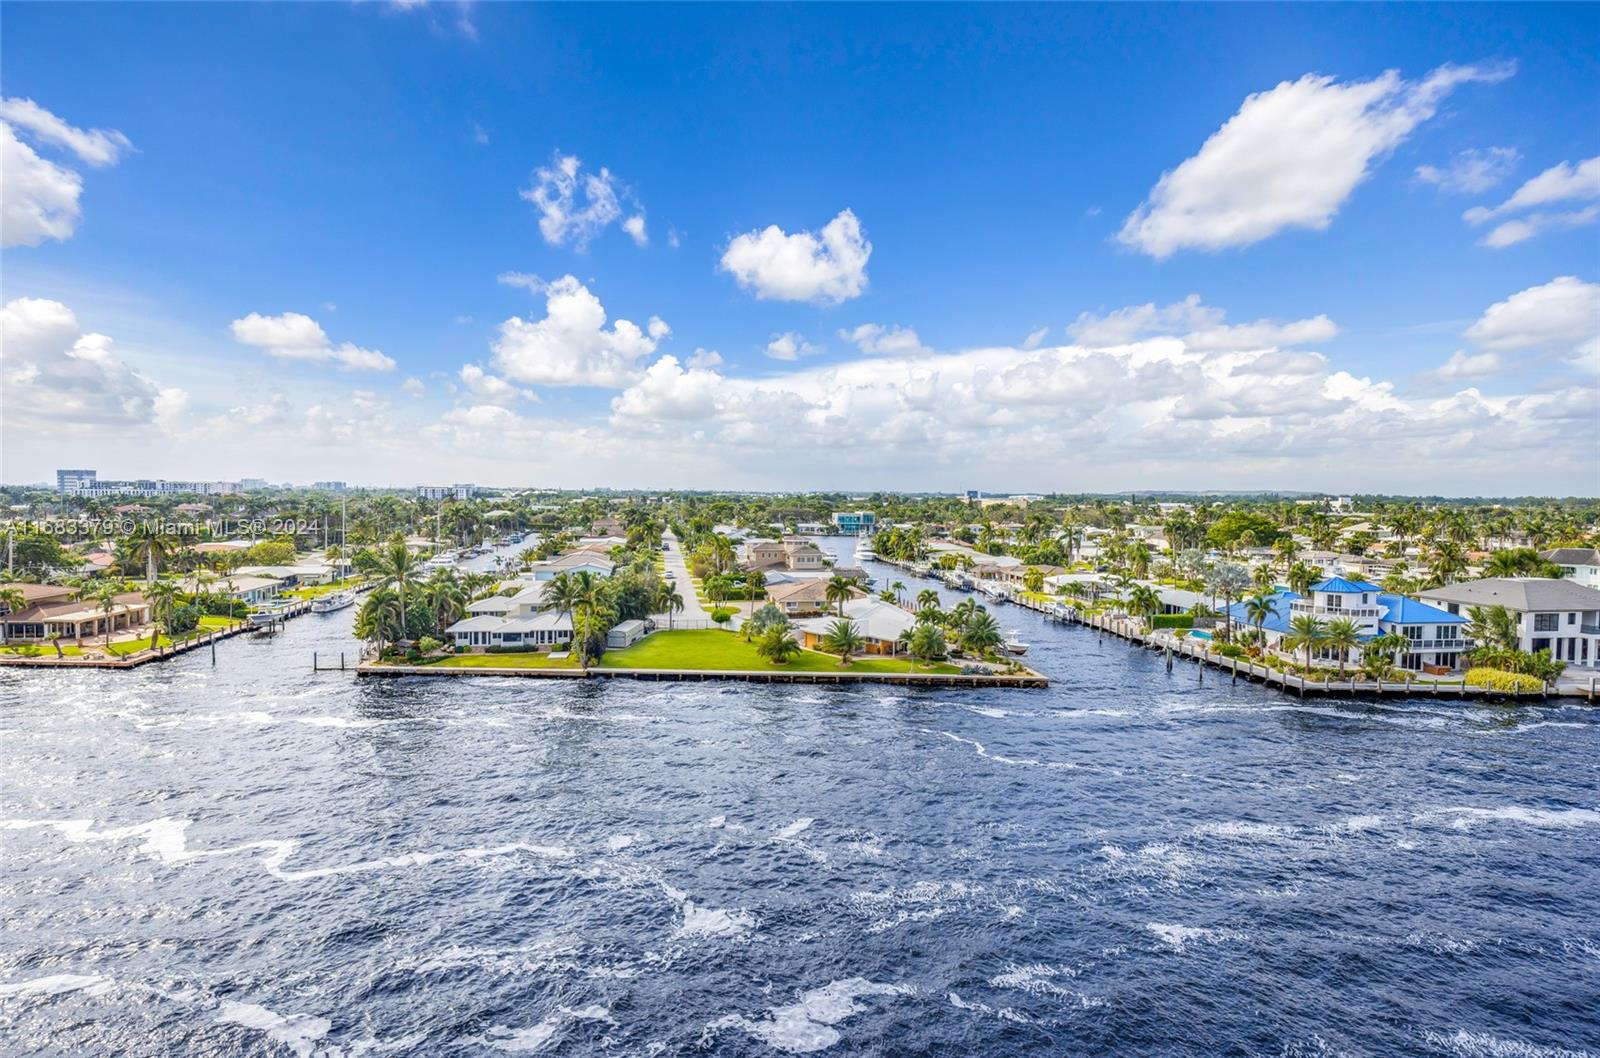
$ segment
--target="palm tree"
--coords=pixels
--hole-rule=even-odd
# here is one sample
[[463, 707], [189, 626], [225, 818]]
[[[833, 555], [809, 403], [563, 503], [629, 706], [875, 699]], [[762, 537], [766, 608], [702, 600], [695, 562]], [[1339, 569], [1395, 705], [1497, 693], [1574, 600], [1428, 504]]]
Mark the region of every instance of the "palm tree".
[[839, 655], [841, 666], [848, 666], [852, 656], [861, 652], [865, 643], [854, 622], [840, 618], [832, 623], [823, 639], [822, 645], [824, 652]]
[[1128, 603], [1128, 609], [1131, 614], [1143, 618], [1146, 622], [1147, 626], [1155, 614], [1159, 613], [1162, 607], [1162, 602], [1156, 590], [1148, 585], [1141, 584], [1134, 587], [1130, 593]]
[[1231, 640], [1232, 626], [1232, 616], [1231, 607], [1233, 599], [1250, 587], [1250, 578], [1246, 567], [1234, 562], [1220, 562], [1208, 573], [1207, 586], [1214, 595], [1220, 594], [1224, 600], [1224, 610], [1226, 621], [1227, 635]]
[[561, 572], [554, 575], [545, 585], [538, 607], [541, 612], [553, 612], [560, 616], [570, 615], [579, 601], [579, 592], [577, 584], [572, 575], [566, 572]]
[[992, 652], [1003, 640], [1003, 634], [992, 616], [985, 611], [980, 610], [972, 614], [965, 623], [960, 632], [960, 639], [963, 649], [980, 655]]
[[1291, 591], [1300, 596], [1305, 596], [1309, 591], [1311, 585], [1320, 579], [1320, 570], [1305, 563], [1296, 562], [1286, 573], [1285, 580]]
[[102, 583], [93, 593], [92, 597], [105, 616], [104, 642], [108, 651], [112, 630], [112, 618], [117, 605], [118, 585], [110, 582]]
[[897, 605], [903, 605], [903, 597], [906, 590], [906, 585], [901, 581], [897, 580], [891, 583], [890, 588], [894, 592], [895, 600]]
[[1326, 645], [1338, 651], [1339, 655], [1339, 676], [1343, 676], [1350, 651], [1360, 646], [1360, 625], [1351, 618], [1338, 618], [1327, 623], [1324, 633]]
[[941, 657], [947, 652], [947, 645], [943, 633], [937, 626], [930, 624], [919, 624], [911, 630], [907, 646], [910, 653], [915, 661], [929, 664]]
[[669, 618], [669, 631], [673, 626], [673, 614], [685, 610], [685, 600], [675, 586], [664, 583], [661, 588], [657, 603], [667, 614]]
[[404, 612], [397, 593], [386, 585], [371, 592], [364, 600], [355, 620], [354, 630], [360, 638], [374, 642], [380, 651], [389, 643], [396, 641], [404, 635]]
[[170, 639], [171, 631], [171, 619], [178, 603], [179, 593], [177, 586], [171, 580], [159, 580], [146, 588], [144, 593], [147, 600], [151, 603], [153, 615], [157, 620], [153, 621], [149, 649], [154, 650], [157, 646], [160, 627], [166, 626]]
[[758, 596], [763, 596], [766, 583], [766, 575], [760, 570], [754, 570], [747, 573], [746, 580], [747, 593], [750, 597], [750, 617], [754, 616], [756, 600]]
[[[20, 589], [12, 587], [0, 588], [0, 610], [7, 614], [15, 613], [23, 609], [26, 605], [26, 598]], [[5, 641], [5, 624], [0, 621], [0, 643]]]
[[854, 593], [855, 581], [838, 575], [833, 575], [829, 580], [825, 589], [825, 598], [827, 603], [836, 605], [837, 616], [843, 617], [842, 604], [851, 599]]
[[800, 646], [786, 625], [772, 625], [762, 636], [756, 646], [759, 655], [770, 662], [780, 665], [787, 663], [793, 655], [799, 652]]
[[58, 631], [52, 631], [47, 634], [46, 639], [55, 648], [57, 660], [63, 658], [63, 652], [60, 643], [62, 637], [62, 633]]
[[176, 549], [177, 539], [158, 525], [140, 524], [134, 528], [129, 537], [132, 556], [146, 565], [146, 584], [154, 584], [158, 574], [160, 562], [170, 557]]
[[1284, 638], [1283, 645], [1292, 652], [1301, 649], [1305, 651], [1307, 670], [1311, 667], [1312, 653], [1326, 642], [1326, 630], [1323, 622], [1314, 616], [1308, 614], [1293, 617], [1290, 623], [1290, 634]]
[[417, 574], [419, 567], [415, 557], [406, 545], [404, 536], [397, 532], [379, 549], [372, 555], [371, 562], [372, 571], [378, 576], [383, 584], [395, 584], [397, 591], [397, 598], [402, 617], [401, 627], [402, 639], [404, 634], [404, 623], [406, 586]]
[[464, 613], [467, 600], [466, 588], [452, 569], [440, 569], [422, 587], [423, 596], [435, 616], [435, 624], [441, 630], [456, 622]]
[[1255, 627], [1258, 636], [1264, 644], [1264, 622], [1276, 616], [1276, 593], [1262, 592], [1243, 600], [1247, 617]]
[[937, 591], [931, 588], [927, 588], [918, 593], [916, 598], [917, 608], [920, 611], [939, 607], [940, 597]]

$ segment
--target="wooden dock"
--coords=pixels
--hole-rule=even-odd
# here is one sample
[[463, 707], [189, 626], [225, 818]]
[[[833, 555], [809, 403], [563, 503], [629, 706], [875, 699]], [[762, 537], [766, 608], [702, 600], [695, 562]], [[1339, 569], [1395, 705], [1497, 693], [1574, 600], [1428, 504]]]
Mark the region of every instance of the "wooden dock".
[[98, 657], [66, 656], [58, 658], [51, 654], [34, 657], [22, 657], [10, 655], [0, 655], [0, 666], [26, 668], [105, 669], [120, 670], [135, 668], [145, 664], [167, 660], [221, 640], [253, 631], [253, 627], [246, 621], [231, 628], [215, 630], [177, 644], [157, 647], [154, 651], [146, 650], [123, 657]]
[[558, 679], [626, 679], [647, 681], [694, 682], [709, 681], [827, 685], [874, 684], [951, 688], [1016, 688], [1043, 689], [1049, 686], [1048, 678], [1034, 671], [1019, 675], [977, 674], [830, 672], [592, 668], [586, 673], [578, 669], [511, 667], [449, 667], [434, 665], [400, 665], [363, 662], [354, 669], [360, 677], [390, 677], [427, 676], [440, 677], [501, 676]]

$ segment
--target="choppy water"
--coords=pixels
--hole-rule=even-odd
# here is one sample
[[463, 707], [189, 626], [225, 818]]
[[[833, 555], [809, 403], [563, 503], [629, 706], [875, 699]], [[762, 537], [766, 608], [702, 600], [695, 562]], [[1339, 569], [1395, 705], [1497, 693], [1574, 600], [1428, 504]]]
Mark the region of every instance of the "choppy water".
[[231, 640], [216, 651], [126, 673], [0, 673], [0, 1052], [8, 1055], [617, 1055], [1328, 1055], [1565, 1056], [1600, 1052], [1600, 725], [1589, 711], [1433, 703], [1304, 704], [1181, 666], [1169, 676], [1157, 657], [1004, 607], [1056, 684], [1044, 693], [458, 680], [368, 681], [309, 671], [311, 650], [353, 652], [349, 613], [296, 620], [277, 641]]

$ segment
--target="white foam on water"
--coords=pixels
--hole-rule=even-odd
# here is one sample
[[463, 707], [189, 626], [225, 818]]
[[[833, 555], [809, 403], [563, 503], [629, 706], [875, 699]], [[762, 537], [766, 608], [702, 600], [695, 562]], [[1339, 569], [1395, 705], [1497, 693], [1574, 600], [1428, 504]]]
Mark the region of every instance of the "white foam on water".
[[720, 829], [726, 825], [727, 820], [725, 815], [716, 815], [706, 822], [707, 829]]
[[1037, 1024], [1034, 1020], [1016, 1012], [1010, 1008], [994, 1008], [980, 1002], [971, 1002], [963, 1000], [956, 992], [952, 991], [947, 994], [948, 1000], [953, 1007], [963, 1010], [990, 1015], [1006, 1020], [1026, 1024]]
[[1592, 1051], [1553, 1046], [1544, 1046], [1498, 1038], [1486, 1033], [1461, 1029], [1450, 1035], [1428, 1032], [1425, 1037], [1431, 1045], [1463, 1058], [1595, 1058]]
[[946, 731], [939, 731], [938, 733], [951, 740], [972, 746], [979, 757], [1009, 765], [1068, 770], [1078, 768], [1077, 764], [1065, 762], [1048, 762], [1030, 758], [1014, 758], [990, 752], [982, 742]]
[[773, 1048], [793, 1053], [804, 1053], [825, 1049], [838, 1043], [843, 1036], [833, 1027], [867, 1008], [856, 1001], [864, 996], [905, 994], [912, 991], [909, 986], [874, 982], [857, 977], [830, 983], [802, 994], [795, 1003], [770, 1009], [763, 1019], [755, 1021], [733, 1014], [708, 1025], [708, 1033], [727, 1028], [739, 1028]]
[[112, 978], [96, 975], [57, 974], [22, 982], [0, 983], [0, 998], [15, 997], [54, 996], [79, 991], [95, 996], [102, 995], [113, 987]]
[[631, 834], [625, 835], [614, 835], [608, 838], [606, 842], [607, 848], [611, 851], [620, 851], [632, 845], [638, 840], [637, 835]]
[[776, 832], [775, 836], [776, 840], [789, 840], [808, 829], [815, 823], [814, 817], [802, 817]]
[[494, 1049], [512, 1053], [523, 1053], [537, 1050], [545, 1045], [560, 1030], [561, 1022], [557, 1019], [547, 1019], [533, 1026], [516, 1029], [497, 1024], [488, 1029], [486, 1036], [478, 1037], [477, 1042]]
[[1420, 823], [1447, 819], [1453, 827], [1465, 830], [1479, 824], [1500, 822], [1521, 824], [1543, 828], [1567, 828], [1600, 825], [1600, 810], [1585, 808], [1550, 809], [1509, 805], [1490, 808], [1463, 806], [1448, 807], [1420, 814], [1413, 818]]
[[259, 862], [270, 875], [284, 881], [296, 881], [389, 869], [415, 867], [452, 859], [472, 861], [523, 853], [561, 860], [575, 855], [570, 849], [524, 843], [513, 843], [495, 847], [419, 852], [329, 867], [292, 871], [282, 867], [301, 844], [296, 840], [268, 839], [215, 850], [188, 850], [184, 833], [191, 820], [163, 818], [148, 823], [95, 832], [92, 820], [0, 820], [0, 830], [51, 827], [69, 842], [116, 842], [138, 837], [145, 838], [138, 851], [163, 863], [177, 863], [193, 859], [219, 857], [265, 851]]
[[698, 907], [692, 900], [685, 899], [682, 904], [683, 923], [677, 928], [677, 934], [685, 936], [730, 936], [745, 932], [756, 926], [756, 915], [743, 910], [729, 910]]
[[1246, 821], [1233, 820], [1200, 824], [1194, 827], [1192, 832], [1197, 835], [1244, 841], [1275, 841], [1288, 837], [1291, 832], [1282, 826]]
[[1084, 709], [1053, 710], [1051, 715], [1063, 719], [1075, 719], [1098, 716], [1103, 717], [1126, 717], [1132, 715], [1129, 711], [1113, 709], [1097, 708], [1088, 708]]
[[1185, 951], [1190, 943], [1202, 943], [1213, 944], [1231, 940], [1244, 940], [1244, 934], [1232, 930], [1151, 922], [1144, 927], [1164, 943], [1178, 951]]
[[1011, 715], [1008, 711], [999, 708], [967, 705], [961, 706], [968, 711], [981, 716], [998, 719], [1007, 717]]
[[1055, 983], [1057, 978], [1075, 978], [1078, 972], [1070, 967], [1036, 963], [1024, 965], [1011, 965], [1006, 971], [991, 978], [989, 983], [992, 987], [1015, 989], [1034, 995], [1073, 996], [1074, 992]]
[[217, 1019], [219, 1023], [235, 1024], [264, 1033], [270, 1039], [284, 1045], [294, 1054], [303, 1058], [310, 1058], [316, 1042], [326, 1036], [332, 1024], [328, 1019], [300, 1013], [281, 1015], [263, 1006], [224, 1000], [220, 1005]]
[[1381, 827], [1387, 824], [1388, 820], [1383, 814], [1362, 814], [1347, 817], [1332, 825], [1329, 829], [1339, 833], [1358, 833]]

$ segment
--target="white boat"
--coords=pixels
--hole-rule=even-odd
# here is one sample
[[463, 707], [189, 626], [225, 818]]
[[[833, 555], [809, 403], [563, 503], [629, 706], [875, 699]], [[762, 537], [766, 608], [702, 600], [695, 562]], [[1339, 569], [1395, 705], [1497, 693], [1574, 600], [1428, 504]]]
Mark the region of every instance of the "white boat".
[[1030, 647], [1022, 641], [1018, 632], [1014, 630], [1007, 632], [1002, 644], [1002, 649], [1009, 654], [1020, 656], [1025, 655]]
[[858, 563], [864, 561], [877, 561], [878, 557], [871, 547], [864, 542], [857, 546], [854, 552], [854, 560]]
[[328, 613], [349, 607], [355, 603], [355, 593], [347, 590], [339, 590], [313, 599], [311, 603], [311, 612], [316, 613]]

